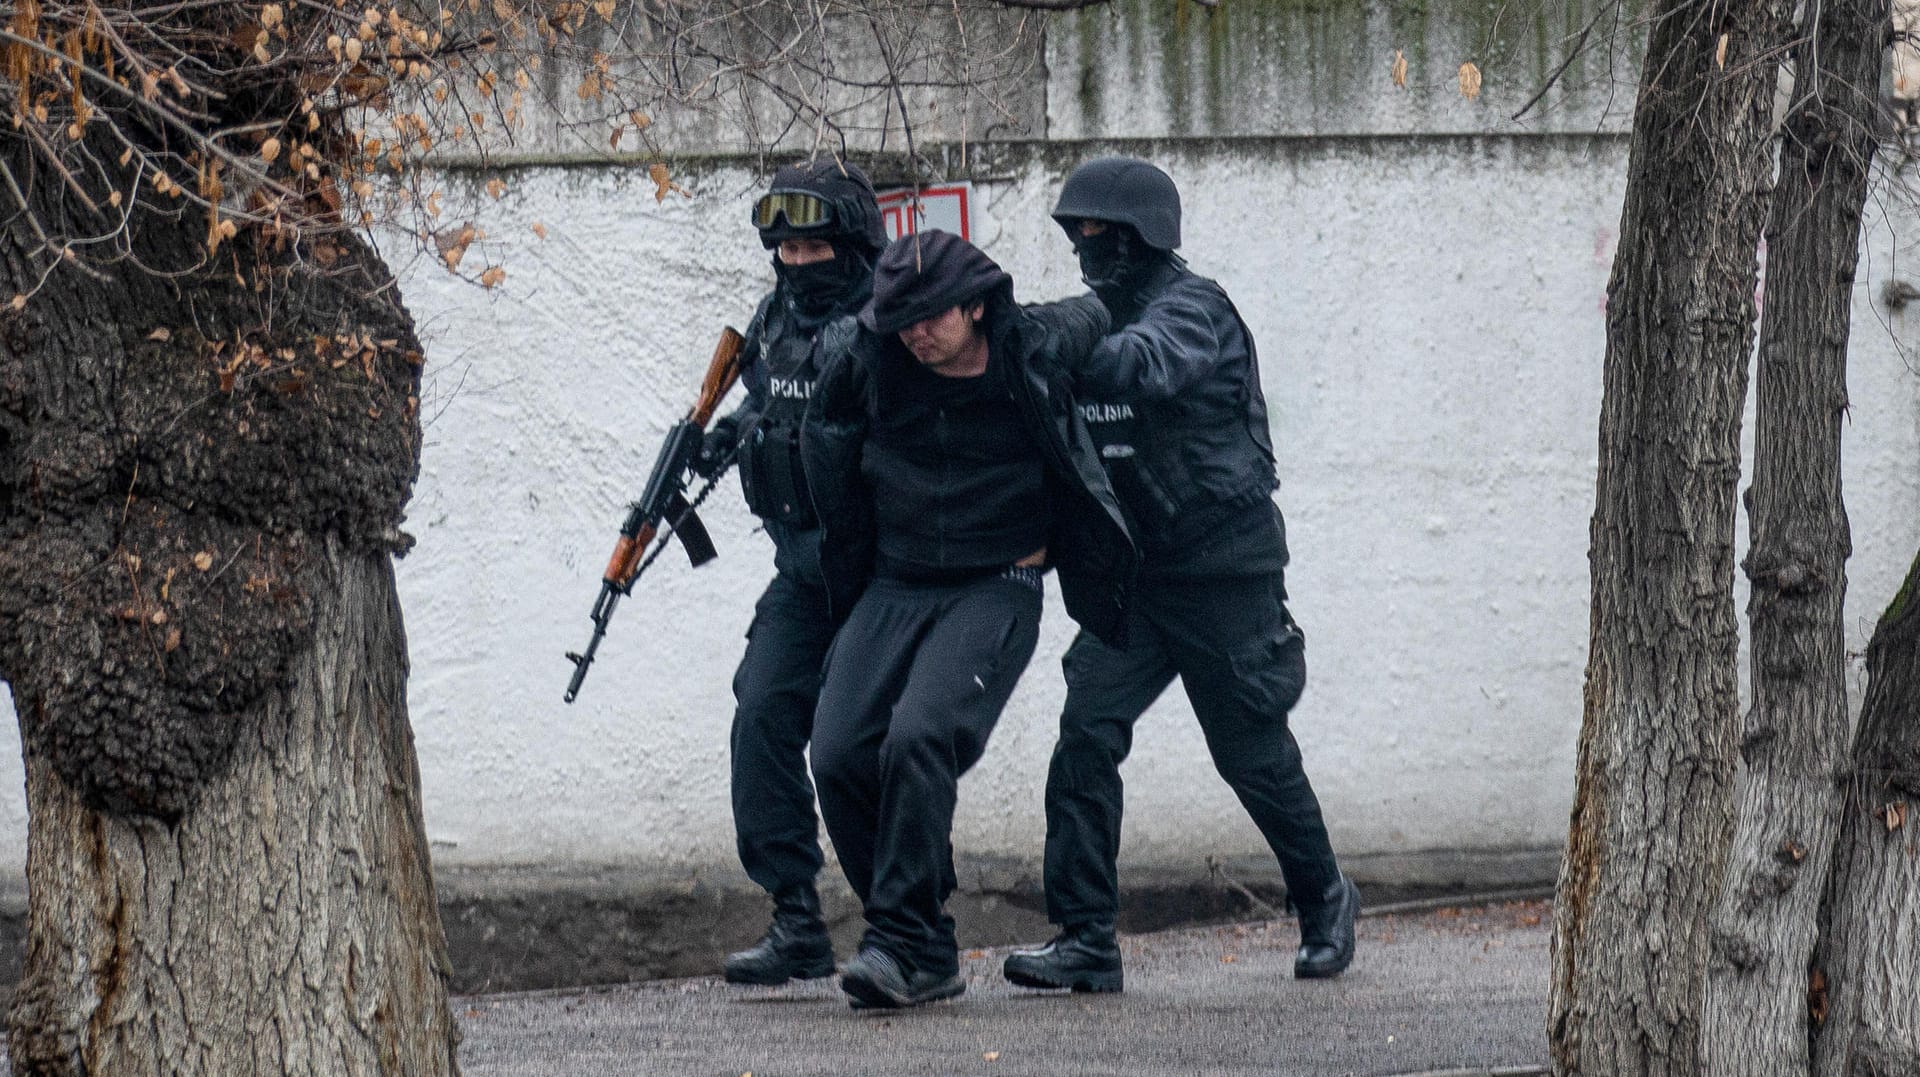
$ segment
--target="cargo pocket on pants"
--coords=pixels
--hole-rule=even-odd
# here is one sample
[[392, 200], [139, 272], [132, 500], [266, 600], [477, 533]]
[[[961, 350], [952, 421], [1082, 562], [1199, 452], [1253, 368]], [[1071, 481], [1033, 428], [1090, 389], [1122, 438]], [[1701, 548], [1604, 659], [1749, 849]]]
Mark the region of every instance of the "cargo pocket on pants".
[[1282, 721], [1302, 696], [1305, 684], [1304, 637], [1294, 625], [1284, 624], [1229, 654], [1228, 661], [1234, 681], [1233, 697], [1249, 716], [1263, 716]]

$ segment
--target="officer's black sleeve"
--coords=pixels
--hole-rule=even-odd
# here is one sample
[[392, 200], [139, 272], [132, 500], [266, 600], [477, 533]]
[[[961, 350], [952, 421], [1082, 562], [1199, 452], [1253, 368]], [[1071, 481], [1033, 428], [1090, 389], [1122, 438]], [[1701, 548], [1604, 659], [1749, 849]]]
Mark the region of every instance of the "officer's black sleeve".
[[818, 518], [831, 529], [840, 515], [848, 512], [858, 497], [859, 463], [868, 428], [866, 408], [868, 362], [876, 344], [875, 336], [862, 328], [851, 347], [827, 356], [815, 380], [801, 428], [801, 451]]
[[815, 511], [821, 525], [819, 534], [821, 571], [827, 586], [829, 608], [835, 620], [843, 622], [871, 573], [874, 544], [874, 511], [860, 478], [860, 462], [869, 426], [867, 411], [869, 362], [878, 347], [878, 338], [862, 328], [852, 346], [825, 357], [825, 363], [816, 378], [801, 429], [801, 452]]
[[1111, 323], [1106, 307], [1095, 297], [1090, 294], [1060, 301], [1022, 306], [1025, 316], [1043, 331], [1045, 344], [1035, 358], [1048, 368], [1043, 374], [1060, 373], [1075, 375], [1093, 350], [1110, 331]]
[[1137, 321], [1105, 337], [1076, 370], [1076, 382], [1089, 396], [1136, 400], [1162, 400], [1172, 398], [1211, 375], [1222, 361], [1224, 351], [1218, 315], [1203, 293], [1173, 292], [1157, 297]]

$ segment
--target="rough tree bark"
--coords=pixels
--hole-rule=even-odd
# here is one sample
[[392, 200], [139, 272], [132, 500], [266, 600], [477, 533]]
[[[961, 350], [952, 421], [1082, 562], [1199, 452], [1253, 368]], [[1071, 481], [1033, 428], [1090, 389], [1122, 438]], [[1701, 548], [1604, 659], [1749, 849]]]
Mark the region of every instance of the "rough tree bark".
[[1708, 1073], [1733, 1077], [1803, 1077], [1808, 1071], [1808, 971], [1817, 935], [1818, 910], [1838, 829], [1839, 774], [1849, 732], [1844, 628], [1845, 562], [1852, 548], [1841, 488], [1841, 434], [1847, 404], [1846, 362], [1863, 207], [1881, 124], [1879, 87], [1892, 25], [1888, 0], [1816, 0], [1803, 9], [1803, 32], [1794, 45], [1795, 86], [1783, 125], [1780, 165], [1767, 228], [1768, 265], [1758, 370], [1755, 466], [1749, 496], [1751, 548], [1743, 565], [1751, 582], [1752, 700], [1742, 738], [1734, 840], [1722, 889], [1709, 925], [1711, 942], [1703, 1037]]
[[1737, 631], [1731, 595], [1740, 420], [1753, 333], [1756, 252], [1770, 167], [1769, 141], [1778, 49], [1785, 39], [1789, 5], [1778, 0], [1737, 0], [1712, 5], [1668, 0], [1654, 10], [1634, 120], [1621, 239], [1610, 284], [1596, 508], [1591, 528], [1592, 624], [1576, 794], [1556, 905], [1549, 1034], [1555, 1073], [1621, 1077], [1643, 1074], [1695, 1075], [1700, 1070], [1699, 1017], [1707, 954], [1704, 923], [1720, 879], [1728, 839], [1737, 724]]
[[[445, 948], [430, 874], [405, 697], [406, 652], [390, 564], [418, 459], [418, 343], [381, 262], [356, 238], [245, 231], [205, 260], [206, 218], [142, 209], [133, 214], [126, 260], [58, 265], [24, 307], [0, 309], [0, 675], [12, 688], [27, 760], [29, 933], [25, 973], [8, 1020], [11, 1063], [20, 1075], [455, 1073]], [[0, 224], [0, 294], [30, 293], [48, 268], [39, 228], [85, 235], [90, 210], [18, 142], [0, 141], [0, 164], [21, 180], [33, 210]]]
[[1920, 968], [1920, 810], [1920, 558], [1916, 561], [1901, 590], [1876, 626], [1867, 650], [1868, 685], [1845, 789], [1840, 836], [1827, 889], [1820, 946], [1816, 953], [1814, 1074], [1824, 1077], [1904, 1077], [1920, 1072], [1920, 993], [1914, 989], [1915, 970]]

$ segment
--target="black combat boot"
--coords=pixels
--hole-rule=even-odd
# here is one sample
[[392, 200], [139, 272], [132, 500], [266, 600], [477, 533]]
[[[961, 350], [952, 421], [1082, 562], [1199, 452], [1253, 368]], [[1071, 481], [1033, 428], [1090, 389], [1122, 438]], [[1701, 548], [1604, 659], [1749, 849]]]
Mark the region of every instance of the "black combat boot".
[[1301, 942], [1294, 969], [1296, 978], [1330, 978], [1338, 975], [1350, 965], [1355, 952], [1355, 922], [1360, 909], [1360, 896], [1354, 884], [1342, 874], [1313, 909], [1302, 908], [1299, 915]]
[[890, 1009], [907, 1008], [958, 996], [964, 992], [965, 984], [957, 972], [948, 973], [911, 969], [879, 947], [865, 946], [845, 965], [840, 982], [854, 1009]]
[[1097, 922], [1068, 926], [1048, 944], [1037, 949], [1019, 951], [1006, 958], [1002, 974], [1014, 985], [1042, 989], [1068, 989], [1078, 992], [1119, 992], [1123, 990], [1123, 971], [1116, 937], [1112, 924]]
[[835, 972], [831, 941], [821, 916], [818, 896], [811, 885], [788, 890], [775, 895], [775, 912], [771, 926], [760, 941], [748, 949], [728, 955], [724, 964], [725, 980], [731, 983], [776, 986], [795, 978], [806, 979], [825, 977]]

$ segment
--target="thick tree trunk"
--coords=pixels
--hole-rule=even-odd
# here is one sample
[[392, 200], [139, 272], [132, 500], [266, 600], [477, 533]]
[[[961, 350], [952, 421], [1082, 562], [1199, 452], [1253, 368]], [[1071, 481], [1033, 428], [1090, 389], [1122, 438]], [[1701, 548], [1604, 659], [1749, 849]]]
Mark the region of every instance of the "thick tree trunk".
[[433, 892], [405, 701], [406, 650], [389, 564], [418, 460], [418, 344], [384, 267], [354, 236], [242, 232], [207, 259], [205, 216], [138, 209], [121, 233], [124, 257], [86, 269], [46, 252], [40, 234], [85, 235], [103, 225], [19, 143], [0, 140], [0, 157], [35, 210], [0, 221], [0, 295], [30, 294], [22, 306], [0, 305], [0, 675], [12, 688], [28, 765], [28, 959], [7, 1027], [13, 1066], [21, 1074], [447, 1074], [455, 1071], [444, 942]]
[[389, 558], [334, 549], [322, 552], [312, 645], [292, 663], [290, 691], [265, 706], [228, 765], [176, 823], [105, 815], [87, 807], [44, 757], [28, 755], [31, 901], [27, 974], [15, 1002], [11, 1047], [16, 1072], [133, 1075], [279, 1074], [319, 1077], [349, 1074], [433, 1075], [455, 1073], [445, 985], [449, 972], [428, 865], [413, 749], [405, 718], [405, 649]]
[[1726, 4], [1662, 3], [1654, 17], [1635, 116], [1621, 238], [1610, 287], [1597, 498], [1591, 534], [1592, 632], [1575, 800], [1556, 906], [1549, 1034], [1555, 1072], [1603, 1077], [1699, 1073], [1699, 1016], [1708, 950], [1702, 925], [1718, 887], [1728, 839], [1737, 724], [1737, 631], [1731, 596], [1740, 417], [1753, 332], [1756, 256], [1770, 161], [1770, 109], [1788, 5], [1778, 0], [1737, 0]]
[[1880, 125], [1879, 89], [1892, 17], [1887, 0], [1818, 0], [1805, 8], [1805, 32], [1795, 47], [1793, 103], [1787, 116], [1768, 231], [1768, 267], [1758, 382], [1754, 481], [1748, 495], [1752, 546], [1744, 565], [1751, 583], [1752, 707], [1745, 724], [1734, 841], [1723, 887], [1710, 923], [1711, 945], [1703, 1040], [1709, 1073], [1731, 1077], [1804, 1077], [1808, 1070], [1808, 971], [1817, 934], [1817, 915], [1838, 827], [1839, 773], [1849, 730], [1843, 614], [1850, 540], [1841, 487], [1841, 433], [1846, 405], [1846, 362], [1862, 212]]
[[1907, 1077], [1920, 1072], [1920, 992], [1915, 989], [1916, 970], [1920, 970], [1920, 558], [1916, 561], [1901, 591], [1878, 624], [1866, 652], [1869, 683], [1859, 723], [1841, 819], [1841, 832], [1827, 889], [1822, 938], [1816, 955], [1814, 1073], [1822, 1077]]

